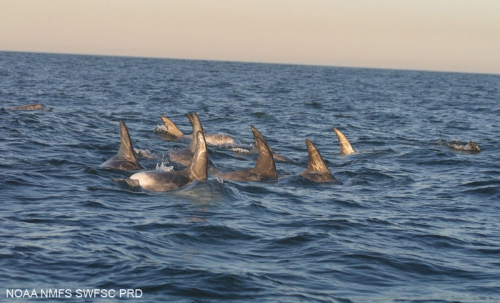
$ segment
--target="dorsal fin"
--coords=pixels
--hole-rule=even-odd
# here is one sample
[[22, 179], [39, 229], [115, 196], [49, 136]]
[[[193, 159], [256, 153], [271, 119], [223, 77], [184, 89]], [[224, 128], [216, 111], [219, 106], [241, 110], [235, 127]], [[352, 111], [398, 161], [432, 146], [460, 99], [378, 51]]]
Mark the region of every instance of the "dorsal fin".
[[[189, 119], [192, 125], [193, 125], [194, 122], [195, 124], [193, 116], [189, 114], [186, 114], [186, 115]], [[201, 125], [201, 128], [204, 134], [205, 132], [206, 134], [206, 131]]]
[[471, 141], [470, 141], [469, 145], [471, 146], [473, 150], [478, 151], [480, 151], [479, 145], [478, 147], [477, 144]]
[[251, 126], [254, 137], [255, 146], [257, 147], [258, 151], [258, 155], [257, 162], [255, 166], [252, 170], [252, 172], [256, 173], [261, 175], [261, 178], [266, 177], [262, 179], [278, 179], [277, 175], [275, 163], [272, 153], [272, 151], [263, 137], [253, 126]]
[[[260, 141], [256, 139], [261, 138], [262, 140], [262, 141], [266, 142], [266, 146], [267, 145], [267, 141], [266, 141], [261, 133], [253, 126], [251, 126], [252, 132], [254, 136], [254, 149], [258, 151], [259, 151], [259, 145], [261, 141]], [[272, 149], [268, 146], [269, 150], [271, 150], [271, 153], [273, 153]]]
[[184, 135], [178, 128], [169, 118], [162, 116], [161, 115], [161, 119], [167, 128], [169, 134], [170, 134], [177, 137], [183, 137]]
[[187, 169], [189, 176], [191, 180], [204, 180], [207, 178], [207, 174], [208, 156], [205, 139], [203, 132], [199, 131], [193, 137], [193, 142], [195, 137], [198, 143], [194, 152], [192, 160]]
[[321, 155], [314, 145], [310, 140], [306, 139], [306, 143], [308, 151], [309, 163], [307, 169], [308, 172], [313, 172], [326, 173], [331, 174], [331, 173], [325, 163]]
[[343, 133], [338, 130], [339, 129], [334, 128], [333, 129], [337, 136], [340, 143], [340, 153], [348, 155], [349, 154], [355, 153], [355, 150], [352, 148], [350, 143]]
[[196, 135], [198, 131], [203, 131], [203, 128], [196, 112], [193, 112], [193, 115], [187, 114], [186, 115], [189, 119], [192, 125], [193, 129], [193, 135], [192, 140], [190, 144], [189, 149], [190, 150], [194, 153], [196, 149], [196, 147], [198, 143], [198, 139]]
[[118, 152], [117, 155], [125, 159], [126, 159], [137, 162], [133, 147], [128, 130], [125, 124], [122, 120], [119, 121], [120, 125], [120, 147]]

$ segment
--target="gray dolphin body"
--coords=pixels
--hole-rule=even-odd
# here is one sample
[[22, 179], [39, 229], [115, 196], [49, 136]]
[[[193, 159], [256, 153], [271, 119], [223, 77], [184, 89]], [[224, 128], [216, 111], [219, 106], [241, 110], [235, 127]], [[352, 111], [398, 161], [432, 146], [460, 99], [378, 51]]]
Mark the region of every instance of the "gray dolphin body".
[[48, 109], [45, 105], [41, 104], [30, 104], [32, 105], [17, 106], [11, 107], [10, 110], [44, 110]]
[[208, 156], [205, 139], [202, 132], [198, 131], [195, 136], [197, 144], [191, 161], [187, 168], [181, 171], [163, 171], [159, 170], [139, 172], [131, 176], [130, 179], [138, 182], [138, 185], [149, 191], [169, 191], [177, 189], [187, 185], [195, 180], [207, 180], [207, 170]]
[[114, 156], [105, 162], [100, 165], [100, 167], [112, 168], [116, 169], [125, 170], [139, 170], [145, 168], [138, 163], [135, 155], [131, 139], [127, 128], [124, 122], [120, 119], [120, 147], [118, 153]]
[[308, 166], [305, 170], [300, 173], [300, 175], [307, 179], [317, 182], [322, 182], [320, 183], [329, 182], [341, 182], [335, 179], [328, 168], [325, 163], [321, 155], [314, 145], [310, 140], [306, 139], [306, 145], [307, 145], [309, 161]]
[[[207, 134], [204, 129], [205, 135], [206, 144], [212, 146], [218, 146], [229, 145], [229, 146], [237, 144], [237, 140], [230, 136], [221, 134]], [[185, 135], [169, 118], [162, 116], [161, 118], [164, 124], [167, 128], [170, 140], [177, 141], [184, 139], [192, 140], [193, 136], [191, 135]], [[191, 124], [193, 124], [192, 117], [189, 115], [187, 115], [190, 120]]]
[[272, 152], [267, 143], [260, 133], [252, 126], [251, 126], [254, 137], [258, 151], [259, 155], [258, 156], [256, 165], [252, 169], [242, 170], [231, 172], [224, 172], [213, 175], [225, 180], [246, 181], [269, 181], [278, 179], [274, 159], [272, 155]]
[[337, 136], [340, 144], [340, 153], [343, 154], [347, 155], [355, 153], [355, 150], [352, 148], [350, 143], [343, 133], [338, 130], [339, 129], [334, 128], [333, 129]]

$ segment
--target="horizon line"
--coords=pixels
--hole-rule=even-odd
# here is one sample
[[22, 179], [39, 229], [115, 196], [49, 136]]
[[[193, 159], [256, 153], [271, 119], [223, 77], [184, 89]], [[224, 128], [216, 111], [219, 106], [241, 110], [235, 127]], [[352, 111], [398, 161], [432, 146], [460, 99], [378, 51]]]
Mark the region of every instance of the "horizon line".
[[130, 55], [104, 54], [82, 53], [51, 52], [41, 51], [30, 51], [8, 50], [4, 50], [0, 49], [0, 53], [16, 53], [35, 54], [56, 55], [79, 56], [104, 57], [130, 58], [143, 59], [168, 60], [191, 61], [225, 62], [230, 63], [264, 64], [275, 65], [305, 66], [334, 68], [357, 69], [368, 69], [377, 70], [398, 71], [420, 72], [439, 73], [470, 74], [483, 75], [500, 76], [500, 73], [479, 72], [465, 71], [452, 71], [444, 70], [422, 69], [395, 68], [385, 67], [363, 66], [354, 66], [332, 65], [306, 63], [284, 62], [249, 61], [215, 59], [189, 58], [163, 57], [150, 56]]

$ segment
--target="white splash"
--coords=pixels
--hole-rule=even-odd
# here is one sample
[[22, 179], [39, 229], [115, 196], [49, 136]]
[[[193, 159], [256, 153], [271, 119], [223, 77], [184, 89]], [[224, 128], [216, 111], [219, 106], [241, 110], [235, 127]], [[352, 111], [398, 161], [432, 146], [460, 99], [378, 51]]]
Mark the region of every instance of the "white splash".
[[155, 132], [163, 132], [168, 133], [168, 130], [166, 126], [164, 125], [157, 125], [154, 131]]
[[232, 148], [232, 151], [236, 153], [246, 154], [250, 154], [251, 152], [252, 151], [244, 148], [239, 148], [239, 147], [237, 148]]
[[146, 149], [138, 149], [134, 148], [134, 152], [136, 155], [136, 156], [147, 159], [154, 159], [155, 157], [153, 153]]
[[173, 171], [173, 166], [167, 166], [166, 167], [165, 162], [161, 162], [161, 164], [158, 164], [157, 162], [156, 169], [156, 170], [165, 171]]

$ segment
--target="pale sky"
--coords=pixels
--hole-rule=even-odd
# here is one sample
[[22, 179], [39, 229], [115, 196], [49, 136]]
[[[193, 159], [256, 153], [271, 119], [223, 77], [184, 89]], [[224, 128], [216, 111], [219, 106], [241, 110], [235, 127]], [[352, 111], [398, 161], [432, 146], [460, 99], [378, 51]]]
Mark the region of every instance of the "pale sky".
[[235, 61], [304, 64], [338, 66], [490, 73], [500, 74], [500, 0], [0, 0], [0, 51], [15, 51], [84, 54]]

